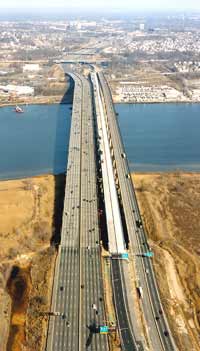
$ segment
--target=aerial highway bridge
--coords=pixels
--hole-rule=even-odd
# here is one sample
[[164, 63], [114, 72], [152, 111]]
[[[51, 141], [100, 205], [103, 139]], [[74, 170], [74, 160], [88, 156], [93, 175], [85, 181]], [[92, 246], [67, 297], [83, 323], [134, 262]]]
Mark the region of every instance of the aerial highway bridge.
[[141, 217], [132, 181], [130, 176], [130, 172], [127, 158], [125, 156], [124, 158], [125, 152], [113, 104], [110, 90], [106, 80], [102, 72], [97, 74], [98, 82], [101, 92], [101, 98], [104, 105], [105, 115], [110, 144], [110, 147], [113, 153], [113, 160], [114, 167], [117, 173], [117, 179], [119, 190], [119, 195], [124, 213], [126, 227], [130, 244], [130, 254], [132, 254], [135, 259], [135, 266], [138, 284], [142, 289], [142, 299], [140, 299], [142, 310], [146, 324], [146, 328], [150, 342], [152, 350], [159, 351], [173, 351], [177, 349], [170, 331], [169, 327], [161, 302], [152, 264], [151, 260], [145, 255], [150, 249], [148, 243], [146, 234], [143, 226]]
[[71, 77], [75, 83], [74, 92], [72, 116], [66, 183], [61, 240], [57, 260], [54, 283], [52, 301], [52, 308], [53, 314], [50, 318], [46, 350], [51, 351], [65, 350], [69, 351], [92, 350], [108, 350], [108, 345], [107, 336], [96, 333], [97, 327], [105, 324], [105, 317], [101, 269], [101, 265], [99, 241], [99, 227], [98, 223], [96, 173], [94, 138], [94, 130], [90, 84], [85, 78], [75, 73], [71, 73]]
[[74, 91], [72, 117], [67, 170], [61, 238], [55, 270], [51, 313], [49, 324], [46, 351], [105, 351], [109, 350], [108, 336], [100, 333], [101, 327], [107, 324], [106, 317], [102, 273], [100, 234], [99, 217], [98, 180], [100, 171], [103, 188], [103, 197], [108, 245], [111, 267], [112, 287], [118, 333], [120, 337], [122, 351], [141, 351], [146, 350], [144, 340], [140, 332], [137, 321], [129, 273], [129, 265], [134, 264], [138, 286], [142, 289], [141, 307], [146, 325], [147, 333], [151, 351], [175, 351], [176, 349], [161, 303], [151, 260], [144, 255], [149, 249], [136, 198], [133, 185], [131, 181], [129, 168], [113, 105], [110, 90], [103, 73], [94, 72], [87, 78], [75, 72], [71, 73], [64, 71], [70, 76], [74, 83]]

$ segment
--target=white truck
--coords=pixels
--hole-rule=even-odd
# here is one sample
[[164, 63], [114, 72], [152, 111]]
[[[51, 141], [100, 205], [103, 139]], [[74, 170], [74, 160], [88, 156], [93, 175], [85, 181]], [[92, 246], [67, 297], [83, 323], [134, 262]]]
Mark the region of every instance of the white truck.
[[137, 292], [140, 299], [143, 299], [143, 288], [140, 286], [137, 287]]

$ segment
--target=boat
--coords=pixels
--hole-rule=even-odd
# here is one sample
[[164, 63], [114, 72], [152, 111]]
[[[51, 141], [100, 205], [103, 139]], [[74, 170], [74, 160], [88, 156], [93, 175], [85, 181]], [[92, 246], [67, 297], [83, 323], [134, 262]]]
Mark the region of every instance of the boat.
[[18, 106], [16, 106], [14, 111], [17, 113], [24, 113], [23, 109]]

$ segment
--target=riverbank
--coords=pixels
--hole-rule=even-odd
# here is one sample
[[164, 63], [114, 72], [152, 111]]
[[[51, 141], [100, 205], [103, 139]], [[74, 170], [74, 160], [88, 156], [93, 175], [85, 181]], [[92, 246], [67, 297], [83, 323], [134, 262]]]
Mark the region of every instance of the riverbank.
[[[5, 81], [4, 77], [0, 77], [0, 82], [4, 89], [1, 94], [0, 99], [0, 106], [9, 106], [22, 104], [24, 105], [29, 104], [43, 104], [66, 103], [72, 103], [73, 97], [73, 84], [71, 85], [69, 77], [65, 76], [63, 69], [57, 64], [51, 66], [41, 65], [40, 68], [40, 74], [34, 72], [34, 73], [30, 79], [30, 72], [28, 73], [23, 72], [23, 67], [19, 65], [18, 68], [19, 72], [15, 74], [15, 78], [13, 82], [13, 77], [12, 75], [11, 82], [7, 76]], [[20, 87], [27, 86], [33, 88], [34, 86], [34, 91], [33, 95], [21, 95], [9, 90], [9, 84], [12, 84], [15, 88]]]
[[23, 344], [23, 350], [44, 350], [45, 342], [45, 337], [47, 329], [48, 311], [50, 312], [52, 283], [56, 253], [55, 247], [52, 242], [57, 242], [60, 238], [55, 234], [60, 233], [60, 227], [62, 215], [62, 204], [65, 182], [65, 176], [59, 176], [46, 175], [42, 176], [17, 180], [3, 181], [0, 182], [0, 236], [1, 243], [0, 264], [0, 339], [1, 351], [21, 351]]
[[[0, 107], [14, 106], [18, 105], [22, 105], [39, 104], [58, 104], [62, 102], [62, 97], [60, 96], [49, 96], [47, 97], [35, 97], [28, 99], [24, 100], [20, 99], [17, 100], [17, 99], [13, 102], [4, 103], [0, 103]], [[70, 104], [70, 102], [67, 102], [65, 103]]]
[[199, 278], [200, 270], [200, 261], [199, 257], [200, 249], [199, 235], [200, 229], [200, 177], [198, 173], [191, 173], [175, 172], [177, 173], [137, 174], [132, 175], [140, 208], [144, 224], [147, 230], [149, 243], [155, 253], [153, 261], [163, 304], [167, 314], [168, 318], [175, 340], [180, 351], [199, 350], [200, 314], [200, 296], [199, 298], [200, 284]]
[[166, 104], [164, 105], [171, 104], [200, 104], [200, 100], [193, 100], [189, 99], [183, 100], [171, 100], [167, 101], [153, 100], [155, 101], [150, 100], [134, 101], [135, 100], [131, 101], [118, 100], [118, 99], [114, 97], [113, 100], [114, 104], [123, 104], [132, 105], [149, 104]]

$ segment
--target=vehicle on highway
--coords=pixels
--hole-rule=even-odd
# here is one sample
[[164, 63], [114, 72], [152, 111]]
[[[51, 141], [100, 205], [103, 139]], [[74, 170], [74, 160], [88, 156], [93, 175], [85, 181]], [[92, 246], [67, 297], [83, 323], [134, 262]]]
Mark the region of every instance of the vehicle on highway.
[[51, 313], [55, 316], [60, 316], [61, 314], [62, 313], [56, 311]]
[[137, 219], [136, 221], [136, 225], [138, 228], [142, 228], [142, 221]]
[[138, 286], [137, 289], [138, 295], [141, 300], [143, 297], [143, 290], [141, 286]]
[[166, 330], [165, 329], [164, 334], [167, 338], [169, 336], [169, 332]]
[[92, 309], [97, 310], [97, 308], [96, 304], [92, 304]]

